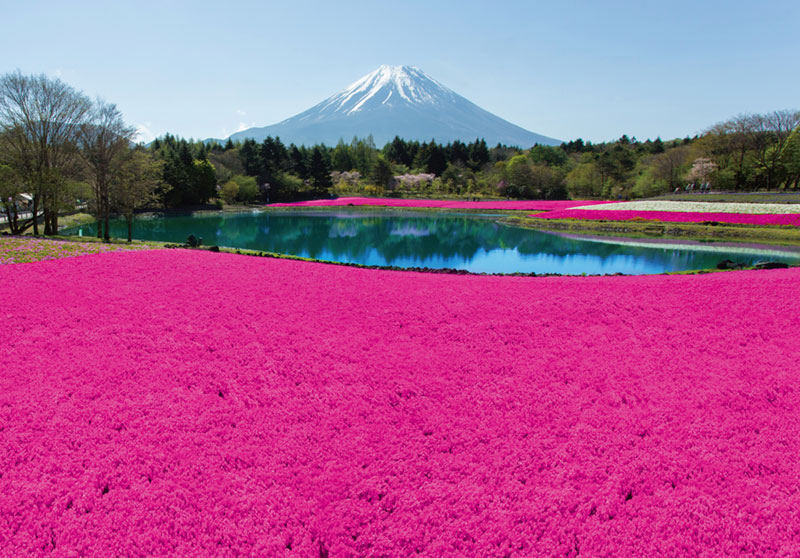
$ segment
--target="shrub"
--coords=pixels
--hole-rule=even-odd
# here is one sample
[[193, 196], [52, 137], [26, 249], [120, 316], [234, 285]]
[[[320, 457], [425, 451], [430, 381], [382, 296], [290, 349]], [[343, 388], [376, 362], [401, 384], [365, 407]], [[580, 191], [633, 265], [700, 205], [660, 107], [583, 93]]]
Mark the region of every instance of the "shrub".
[[233, 179], [224, 184], [221, 188], [219, 192], [219, 196], [226, 204], [230, 204], [234, 203], [237, 199], [239, 195], [239, 186]]

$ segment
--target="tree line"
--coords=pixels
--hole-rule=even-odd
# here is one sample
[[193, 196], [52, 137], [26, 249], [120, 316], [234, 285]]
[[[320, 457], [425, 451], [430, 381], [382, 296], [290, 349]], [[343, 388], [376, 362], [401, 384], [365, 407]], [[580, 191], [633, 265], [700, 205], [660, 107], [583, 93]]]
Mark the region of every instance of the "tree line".
[[[129, 224], [129, 235], [134, 212], [139, 208], [156, 203], [163, 188], [161, 163], [146, 149], [133, 143], [136, 131], [125, 123], [120, 112], [115, 105], [100, 99], [94, 101], [60, 80], [41, 75], [27, 76], [18, 71], [0, 76], [0, 195], [9, 230], [13, 234], [20, 234], [31, 228], [38, 236], [41, 222], [45, 236], [57, 234], [59, 214], [85, 204], [98, 219], [98, 235], [109, 241], [109, 220], [112, 212], [125, 216]], [[23, 218], [22, 207], [29, 210], [30, 216]]]
[[[489, 148], [481, 138], [469, 143], [457, 141], [446, 144], [403, 140], [398, 137], [379, 149], [370, 137], [339, 141], [336, 146], [315, 145], [310, 147], [283, 144], [279, 138], [208, 144], [181, 140], [168, 135], [151, 146], [169, 163], [177, 146], [188, 166], [192, 158], [210, 161], [215, 170], [221, 199], [227, 203], [282, 201], [339, 194], [416, 196], [495, 197], [542, 199], [586, 198], [595, 199], [633, 199], [668, 193], [691, 186], [712, 185], [716, 190], [739, 191], [797, 189], [800, 185], [800, 111], [776, 111], [766, 115], [744, 115], [716, 125], [700, 135], [667, 141], [660, 139], [640, 141], [625, 135], [614, 141], [593, 144], [580, 138], [557, 146], [536, 145], [527, 150], [501, 145]], [[204, 190], [211, 200], [211, 188]]]
[[751, 114], [741, 115], [713, 126], [701, 135], [669, 142], [655, 141], [639, 142], [624, 136], [615, 142], [593, 146], [585, 145], [579, 140], [561, 146], [573, 158], [565, 176], [567, 191], [571, 197], [624, 198], [648, 197], [705, 184], [722, 191], [795, 190], [800, 186], [800, 110], [781, 110], [765, 114]]
[[[398, 137], [379, 148], [370, 137], [339, 141], [335, 146], [285, 144], [278, 138], [225, 143], [194, 141], [167, 134], [146, 146], [134, 143], [136, 131], [126, 123], [116, 106], [101, 99], [93, 100], [58, 79], [16, 73], [0, 76], [0, 197], [10, 232], [18, 234], [32, 228], [34, 233], [57, 234], [59, 213], [82, 204], [98, 219], [98, 235], [108, 240], [110, 215], [124, 215], [130, 228], [135, 212], [142, 208], [183, 208], [208, 204], [265, 203], [344, 194], [449, 197], [496, 197], [542, 199], [587, 198], [624, 199], [647, 197], [679, 190], [690, 184], [711, 184], [717, 190], [797, 189], [800, 184], [800, 112], [785, 110], [765, 114], [741, 115], [713, 126], [699, 136], [667, 141], [621, 137], [617, 140], [595, 144], [578, 139], [555, 146], [536, 145], [527, 150], [501, 144], [490, 148], [483, 139], [447, 143], [410, 141]], [[29, 210], [23, 219], [22, 206]]]

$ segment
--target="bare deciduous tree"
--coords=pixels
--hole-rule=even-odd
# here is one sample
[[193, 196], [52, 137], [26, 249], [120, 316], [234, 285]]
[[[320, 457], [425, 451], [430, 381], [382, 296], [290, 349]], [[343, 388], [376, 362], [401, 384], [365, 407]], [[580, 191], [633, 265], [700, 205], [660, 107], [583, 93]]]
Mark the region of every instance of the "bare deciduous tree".
[[81, 141], [82, 153], [89, 171], [88, 175], [93, 188], [95, 199], [95, 208], [98, 224], [98, 236], [106, 241], [110, 240], [109, 223], [111, 206], [110, 195], [112, 181], [119, 172], [130, 149], [130, 145], [136, 133], [135, 129], [126, 125], [116, 105], [97, 99], [88, 122], [81, 127]]
[[9, 165], [0, 163], [0, 196], [7, 223], [12, 234], [19, 234], [23, 231], [19, 216], [19, 206], [21, 202], [22, 187], [22, 183], [19, 177], [13, 168]]
[[667, 191], [671, 191], [680, 185], [681, 175], [686, 166], [690, 150], [689, 146], [678, 146], [652, 157], [650, 163], [653, 170], [653, 177], [667, 185]]
[[[58, 229], [58, 214], [61, 192], [69, 179], [78, 173], [78, 139], [80, 130], [91, 109], [91, 102], [87, 97], [58, 79], [52, 79], [43, 74], [36, 76], [27, 76], [18, 71], [0, 76], [0, 126], [7, 137], [6, 146], [19, 174], [31, 190], [33, 198], [33, 213], [35, 218], [40, 208], [44, 211], [44, 234], [56, 234]], [[38, 234], [38, 223], [34, 217], [34, 233]]]
[[734, 188], [739, 189], [747, 187], [773, 189], [790, 180], [785, 164], [785, 154], [792, 132], [800, 123], [800, 111], [792, 110], [780, 110], [765, 114], [743, 114], [712, 127], [702, 142], [708, 147], [704, 153], [714, 160], [721, 168], [730, 169]]
[[765, 115], [754, 115], [753, 120], [753, 128], [752, 132], [754, 148], [753, 152], [757, 170], [760, 175], [760, 181], [762, 185], [768, 188], [776, 187], [786, 176], [786, 170], [783, 163], [785, 150], [792, 131], [800, 125], [800, 111], [781, 110], [772, 112]]

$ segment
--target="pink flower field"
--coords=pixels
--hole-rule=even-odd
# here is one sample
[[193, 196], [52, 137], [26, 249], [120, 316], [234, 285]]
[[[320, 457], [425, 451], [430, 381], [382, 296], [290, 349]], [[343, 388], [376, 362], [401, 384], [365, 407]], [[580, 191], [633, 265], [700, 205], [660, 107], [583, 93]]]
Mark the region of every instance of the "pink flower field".
[[467, 209], [547, 211], [566, 209], [571, 207], [610, 203], [605, 201], [557, 200], [553, 201], [541, 200], [516, 200], [480, 201], [385, 198], [351, 197], [344, 197], [335, 199], [325, 199], [291, 203], [278, 203], [272, 204], [268, 207], [310, 207], [355, 206], [383, 206], [390, 207], [423, 208]]
[[797, 556], [800, 552], [800, 357], [800, 269], [675, 276], [538, 278], [461, 276], [375, 270], [205, 252], [155, 250], [107, 254], [0, 267], [0, 337], [0, 556], [515, 556]]
[[530, 215], [532, 217], [548, 219], [608, 220], [613, 221], [638, 220], [651, 220], [665, 222], [694, 223], [703, 222], [712, 222], [755, 225], [779, 225], [800, 226], [800, 213], [792, 214], [765, 214], [686, 212], [662, 211], [612, 210], [601, 210], [565, 209]]

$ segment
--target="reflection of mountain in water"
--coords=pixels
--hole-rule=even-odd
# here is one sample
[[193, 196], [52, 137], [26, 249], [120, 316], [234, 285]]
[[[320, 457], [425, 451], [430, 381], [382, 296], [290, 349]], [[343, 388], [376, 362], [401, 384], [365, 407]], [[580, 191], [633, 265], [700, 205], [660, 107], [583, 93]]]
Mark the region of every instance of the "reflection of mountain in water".
[[[281, 213], [230, 214], [192, 217], [174, 217], [136, 221], [134, 228], [134, 238], [183, 242], [189, 234], [202, 237], [206, 246], [210, 244], [291, 254], [329, 260], [377, 265], [419, 266], [464, 268], [476, 271], [492, 271], [505, 260], [520, 268], [501, 268], [506, 272], [535, 270], [568, 273], [602, 273], [620, 271], [628, 273], [650, 273], [668, 270], [711, 268], [724, 258], [751, 263], [763, 259], [756, 251], [749, 254], [700, 251], [675, 247], [628, 245], [595, 242], [499, 225], [491, 219], [468, 216], [437, 214], [429, 216], [384, 213], [379, 215], [349, 213], [345, 219], [329, 212], [323, 215], [304, 212], [299, 214]], [[476, 269], [469, 264], [474, 260], [491, 261], [492, 269]], [[113, 223], [112, 234], [122, 236], [126, 233], [124, 223]], [[84, 234], [93, 234], [92, 228], [84, 228]]]

